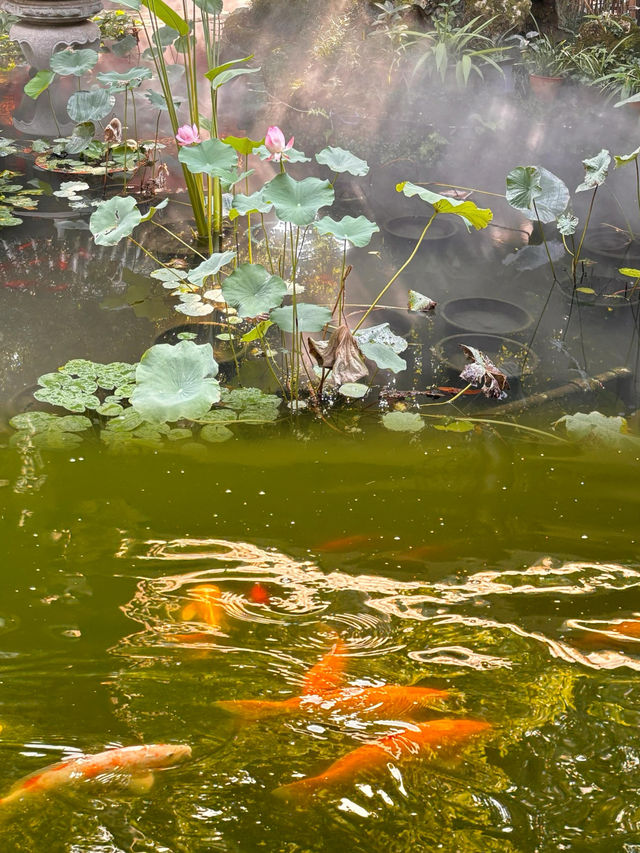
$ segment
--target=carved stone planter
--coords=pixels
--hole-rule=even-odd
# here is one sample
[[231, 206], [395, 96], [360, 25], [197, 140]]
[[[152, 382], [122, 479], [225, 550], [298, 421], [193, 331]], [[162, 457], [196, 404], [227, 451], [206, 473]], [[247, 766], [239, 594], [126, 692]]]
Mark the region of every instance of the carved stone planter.
[[[19, 43], [25, 57], [35, 71], [48, 69], [52, 54], [67, 47], [92, 48], [97, 49], [99, 45], [99, 27], [88, 19], [102, 9], [102, 0], [0, 0], [0, 8], [20, 19], [11, 29], [10, 37]], [[74, 126], [66, 111], [66, 104], [69, 94], [69, 81], [57, 80], [36, 102], [25, 96], [13, 118], [13, 124], [19, 131], [36, 136], [53, 136], [70, 134]]]

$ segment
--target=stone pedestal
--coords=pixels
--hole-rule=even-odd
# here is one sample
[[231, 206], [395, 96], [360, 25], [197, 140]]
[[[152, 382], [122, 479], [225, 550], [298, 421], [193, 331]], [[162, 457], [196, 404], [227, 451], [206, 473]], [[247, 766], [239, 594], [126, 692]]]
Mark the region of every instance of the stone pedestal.
[[[11, 29], [10, 37], [19, 43], [25, 57], [35, 71], [47, 70], [53, 53], [69, 47], [99, 49], [99, 27], [88, 19], [103, 9], [100, 0], [0, 0], [0, 8], [20, 19]], [[25, 95], [13, 118], [14, 127], [21, 132], [37, 137], [52, 137], [70, 134], [74, 126], [66, 111], [66, 103], [73, 90], [66, 78], [57, 78], [51, 86], [35, 101]]]

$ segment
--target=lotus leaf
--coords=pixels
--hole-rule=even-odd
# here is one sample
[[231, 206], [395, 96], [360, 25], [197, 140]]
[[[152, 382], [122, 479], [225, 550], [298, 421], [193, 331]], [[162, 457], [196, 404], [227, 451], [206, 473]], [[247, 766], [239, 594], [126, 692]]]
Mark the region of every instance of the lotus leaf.
[[279, 220], [301, 226], [311, 225], [320, 207], [331, 205], [334, 199], [334, 190], [329, 182], [310, 177], [300, 181], [296, 181], [285, 173], [278, 175], [263, 187], [262, 194], [264, 200], [273, 203]]
[[282, 402], [278, 396], [265, 393], [258, 388], [243, 388], [229, 391], [224, 391], [221, 397], [221, 402], [225, 408], [222, 412], [232, 410], [239, 421], [243, 420], [269, 422], [276, 420], [278, 416], [278, 410]]
[[240, 341], [247, 342], [258, 340], [264, 336], [268, 330], [274, 323], [270, 320], [265, 320], [256, 324], [256, 325], [253, 329], [242, 336]]
[[115, 97], [105, 89], [95, 88], [90, 91], [82, 90], [71, 95], [67, 105], [67, 111], [71, 119], [77, 123], [81, 123], [91, 121], [99, 121], [106, 117], [111, 111], [115, 103]]
[[[614, 155], [615, 164], [615, 168], [617, 168], [637, 160], [638, 156], [640, 153], [640, 146], [633, 151], [629, 154], [623, 155]], [[640, 100], [640, 96], [635, 96], [639, 102]]]
[[35, 100], [48, 88], [55, 78], [55, 72], [47, 70], [41, 70], [36, 73], [28, 82], [24, 87], [24, 93], [29, 97]]
[[90, 217], [89, 225], [96, 244], [109, 246], [117, 244], [124, 238], [130, 236], [134, 229], [141, 221], [142, 217], [133, 197], [129, 196], [124, 197], [116, 196], [108, 200], [99, 202], [95, 210]]
[[359, 343], [360, 349], [365, 358], [369, 359], [375, 363], [378, 368], [396, 373], [406, 369], [407, 365], [405, 360], [399, 357], [389, 345], [379, 342], [372, 341], [365, 343]]
[[592, 158], [589, 158], [582, 161], [585, 168], [585, 177], [583, 182], [576, 188], [576, 192], [580, 192], [595, 189], [603, 184], [608, 174], [608, 169], [611, 162], [611, 156], [608, 150], [602, 149], [599, 153]]
[[364, 397], [369, 390], [369, 386], [359, 383], [349, 382], [351, 383], [343, 383], [338, 390], [340, 394], [349, 398], [359, 399]]
[[384, 323], [379, 325], [365, 328], [356, 332], [355, 335], [359, 345], [366, 343], [373, 342], [382, 343], [388, 346], [396, 353], [404, 352], [408, 346], [407, 340], [393, 333], [390, 328], [389, 323]]
[[144, 419], [153, 422], [175, 421], [181, 418], [195, 419], [203, 415], [220, 397], [219, 382], [214, 378], [218, 371], [218, 366], [214, 359], [211, 344], [198, 345], [191, 341], [182, 341], [175, 345], [161, 344], [153, 346], [144, 353], [136, 371], [136, 387], [131, 397], [131, 403]]
[[334, 172], [342, 173], [347, 172], [355, 176], [363, 176], [367, 175], [369, 171], [369, 167], [366, 161], [353, 155], [350, 151], [337, 147], [328, 147], [316, 154], [316, 161], [320, 164], [328, 166]]
[[114, 71], [104, 72], [97, 75], [97, 79], [110, 87], [111, 91], [121, 91], [127, 88], [132, 88], [139, 87], [143, 81], [152, 77], [152, 72], [147, 66], [139, 66], [130, 69], [126, 72], [120, 73]]
[[472, 431], [474, 428], [474, 424], [468, 420], [460, 419], [455, 419], [444, 424], [434, 425], [434, 428], [441, 431], [458, 432], [462, 433]]
[[[331, 320], [332, 312], [327, 308], [313, 304], [303, 303], [297, 303], [296, 307], [297, 327], [297, 332], [320, 332]], [[270, 318], [283, 332], [294, 333], [294, 319], [293, 306], [285, 306], [271, 311]]]
[[412, 312], [418, 312], [425, 313], [436, 309], [437, 303], [429, 297], [414, 290], [408, 290], [408, 310]]
[[233, 198], [232, 205], [229, 216], [232, 221], [240, 215], [244, 215], [255, 212], [262, 213], [269, 213], [273, 207], [272, 203], [264, 201], [262, 194], [262, 189], [250, 195], [236, 194]]
[[264, 143], [264, 139], [257, 140], [253, 140], [247, 137], [237, 137], [230, 135], [221, 140], [226, 144], [229, 145], [239, 154], [248, 155], [252, 153], [254, 149]]
[[195, 285], [202, 287], [207, 278], [216, 274], [227, 264], [234, 260], [236, 253], [233, 251], [225, 251], [227, 252], [215, 253], [199, 265], [187, 273], [188, 280]]
[[620, 416], [606, 416], [596, 410], [589, 413], [578, 412], [572, 415], [564, 415], [553, 424], [564, 424], [568, 435], [573, 439], [616, 447], [628, 442], [631, 438], [626, 434], [628, 431], [626, 419]]
[[206, 174], [213, 177], [228, 178], [231, 170], [237, 165], [237, 155], [233, 148], [218, 139], [209, 139], [195, 145], [182, 146], [177, 157], [181, 163], [187, 167], [192, 174]]
[[441, 195], [407, 181], [397, 184], [396, 189], [408, 197], [417, 196], [431, 205], [437, 213], [448, 214], [454, 214], [462, 218], [467, 226], [471, 225], [477, 230], [486, 228], [493, 218], [492, 210], [479, 208], [471, 201], [452, 198]]
[[557, 218], [556, 226], [559, 232], [564, 236], [570, 236], [574, 234], [579, 223], [579, 219], [568, 210]]
[[364, 247], [368, 245], [374, 233], [379, 232], [379, 227], [364, 216], [359, 216], [355, 218], [350, 216], [345, 216], [342, 220], [338, 221], [334, 220], [330, 217], [326, 216], [314, 223], [314, 226], [320, 234], [329, 234], [340, 240], [346, 240], [358, 247]]
[[92, 69], [96, 64], [98, 60], [98, 54], [95, 50], [87, 48], [78, 50], [68, 49], [57, 52], [52, 55], [50, 61], [50, 69], [61, 76], [73, 75], [80, 77]]
[[542, 167], [529, 166], [515, 168], [506, 177], [506, 199], [513, 208], [525, 214], [529, 219], [549, 223], [554, 221], [566, 211], [570, 196], [568, 189], [562, 180], [552, 173]]
[[[143, 93], [153, 108], [163, 111], [168, 111], [167, 102], [163, 94], [152, 90], [147, 90]], [[182, 105], [182, 99], [173, 99], [173, 105], [176, 110]]]
[[230, 305], [237, 308], [240, 317], [254, 317], [266, 313], [280, 305], [287, 292], [286, 284], [279, 276], [270, 274], [261, 264], [241, 264], [222, 282], [222, 291], [225, 301]]
[[209, 424], [203, 427], [200, 432], [200, 437], [205, 441], [212, 443], [220, 443], [233, 438], [233, 432], [223, 425]]
[[[294, 148], [286, 150], [286, 160], [292, 164], [296, 163], [309, 162], [312, 160], [301, 152]], [[259, 145], [254, 151], [260, 158], [262, 160], [267, 160], [272, 156], [270, 151], [266, 147], [265, 145]]]

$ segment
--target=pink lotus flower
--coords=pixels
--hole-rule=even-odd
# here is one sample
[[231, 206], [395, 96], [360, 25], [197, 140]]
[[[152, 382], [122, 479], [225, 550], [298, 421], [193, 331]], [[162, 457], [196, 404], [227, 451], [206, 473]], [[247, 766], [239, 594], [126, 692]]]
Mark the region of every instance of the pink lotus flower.
[[202, 141], [199, 134], [197, 126], [195, 124], [191, 126], [185, 125], [179, 128], [176, 137], [179, 144], [185, 146], [199, 143]]
[[265, 138], [265, 146], [271, 155], [266, 159], [278, 162], [282, 159], [289, 159], [285, 152], [293, 147], [294, 140], [293, 136], [285, 146], [285, 138], [281, 129], [275, 125], [268, 128]]

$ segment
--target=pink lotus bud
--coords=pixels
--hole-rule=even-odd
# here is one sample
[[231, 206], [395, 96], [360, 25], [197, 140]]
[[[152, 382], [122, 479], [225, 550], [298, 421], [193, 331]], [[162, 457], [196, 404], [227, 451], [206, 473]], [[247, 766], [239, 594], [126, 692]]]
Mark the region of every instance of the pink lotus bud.
[[185, 125], [179, 128], [176, 137], [179, 144], [185, 146], [200, 143], [201, 141], [197, 127], [195, 124], [191, 126]]
[[275, 125], [268, 128], [265, 138], [265, 146], [270, 153], [270, 157], [268, 159], [277, 162], [282, 158], [287, 159], [286, 151], [292, 148], [294, 141], [293, 136], [285, 146], [285, 138], [281, 129]]

